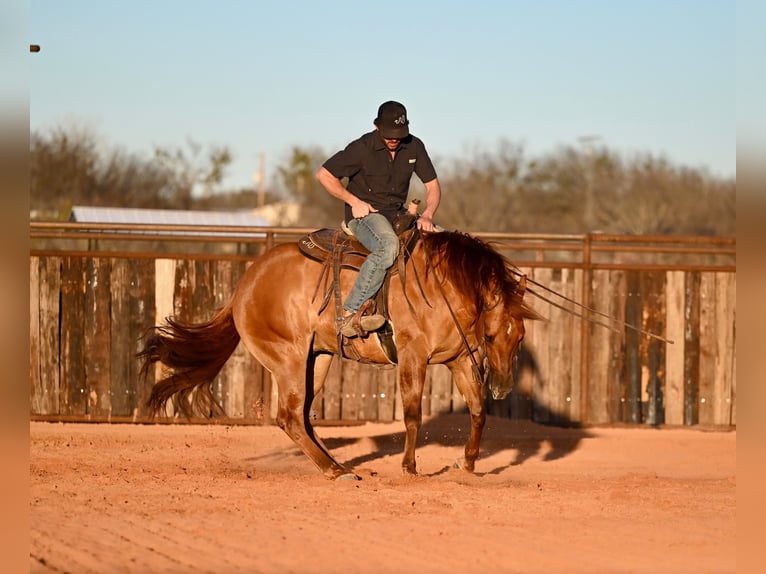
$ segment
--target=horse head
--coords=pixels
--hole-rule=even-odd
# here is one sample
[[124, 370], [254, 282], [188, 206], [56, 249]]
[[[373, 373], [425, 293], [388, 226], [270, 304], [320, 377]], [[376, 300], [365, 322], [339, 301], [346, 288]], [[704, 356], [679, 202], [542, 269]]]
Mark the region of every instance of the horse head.
[[475, 338], [485, 369], [484, 376], [495, 399], [502, 399], [509, 393], [513, 385], [515, 360], [518, 347], [525, 334], [524, 319], [538, 319], [542, 318], [523, 302], [526, 291], [526, 277], [518, 273], [506, 258], [489, 244], [470, 235], [457, 232], [443, 232], [425, 235], [425, 241], [432, 266], [439, 269], [451, 283], [462, 302], [475, 313], [472, 318]]
[[482, 317], [477, 323], [479, 344], [483, 350], [485, 364], [488, 370], [485, 374], [490, 392], [495, 400], [501, 400], [509, 394], [513, 387], [518, 347], [525, 335], [524, 317], [531, 317], [522, 302], [526, 288], [526, 277], [522, 276], [511, 291], [496, 292], [493, 296], [493, 300], [487, 302]]

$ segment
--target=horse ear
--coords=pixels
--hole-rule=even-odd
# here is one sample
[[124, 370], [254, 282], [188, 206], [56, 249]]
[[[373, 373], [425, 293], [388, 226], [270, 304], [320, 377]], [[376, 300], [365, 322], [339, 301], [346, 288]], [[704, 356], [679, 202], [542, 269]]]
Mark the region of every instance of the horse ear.
[[527, 281], [525, 273], [524, 275], [521, 275], [521, 277], [519, 281], [518, 288], [519, 294], [523, 297], [526, 292]]

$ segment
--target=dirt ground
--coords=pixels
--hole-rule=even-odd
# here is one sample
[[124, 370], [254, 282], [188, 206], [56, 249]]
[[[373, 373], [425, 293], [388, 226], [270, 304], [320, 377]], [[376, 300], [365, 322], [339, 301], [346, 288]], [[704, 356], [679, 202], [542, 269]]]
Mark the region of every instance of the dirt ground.
[[30, 423], [30, 571], [34, 573], [317, 573], [472, 572], [567, 573], [724, 573], [736, 570], [736, 432], [709, 432], [693, 429], [616, 428], [566, 429], [489, 417], [475, 475], [450, 467], [462, 453], [468, 415], [438, 416], [425, 421], [417, 454], [419, 477], [401, 476], [402, 422], [320, 427], [316, 430], [340, 461], [354, 468], [363, 481], [327, 481], [276, 426], [162, 425]]

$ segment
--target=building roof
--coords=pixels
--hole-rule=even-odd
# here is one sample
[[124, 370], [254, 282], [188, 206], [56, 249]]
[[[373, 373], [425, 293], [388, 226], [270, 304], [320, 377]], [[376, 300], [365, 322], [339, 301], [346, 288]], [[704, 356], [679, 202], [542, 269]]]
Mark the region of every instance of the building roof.
[[[73, 206], [68, 220], [75, 222], [89, 223], [146, 224], [169, 225], [265, 227], [270, 225], [269, 221], [265, 218], [247, 211], [212, 211], [107, 207], [79, 206]], [[250, 235], [246, 233], [237, 233], [237, 235]], [[221, 235], [234, 235], [228, 232]], [[169, 231], [170, 235], [177, 232]], [[199, 232], [206, 234], [213, 232]], [[260, 233], [252, 235], [263, 235]]]

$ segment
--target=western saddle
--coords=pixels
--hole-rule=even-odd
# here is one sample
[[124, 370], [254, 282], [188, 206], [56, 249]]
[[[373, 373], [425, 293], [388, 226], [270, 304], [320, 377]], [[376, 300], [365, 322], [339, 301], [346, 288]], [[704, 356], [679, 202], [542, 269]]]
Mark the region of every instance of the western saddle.
[[[344, 226], [340, 228], [325, 228], [314, 231], [302, 237], [298, 242], [299, 249], [307, 257], [323, 264], [323, 268], [313, 294], [312, 301], [323, 291], [322, 300], [318, 313], [322, 313], [329, 303], [331, 298], [335, 298], [336, 320], [342, 318], [342, 297], [340, 291], [340, 272], [342, 268], [358, 271], [370, 252]], [[353, 321], [357, 326], [362, 314], [377, 312], [386, 317], [386, 322], [382, 328], [373, 333], [377, 337], [384, 352], [391, 363], [397, 364], [397, 356], [390, 319], [388, 305], [388, 297], [390, 278], [398, 272], [404, 279], [406, 262], [420, 235], [413, 218], [407, 226], [395, 225], [400, 241], [400, 248], [396, 263], [388, 269], [384, 282], [375, 297], [369, 300], [359, 309]], [[359, 353], [351, 340], [338, 332], [339, 349], [344, 357], [368, 363]]]

